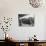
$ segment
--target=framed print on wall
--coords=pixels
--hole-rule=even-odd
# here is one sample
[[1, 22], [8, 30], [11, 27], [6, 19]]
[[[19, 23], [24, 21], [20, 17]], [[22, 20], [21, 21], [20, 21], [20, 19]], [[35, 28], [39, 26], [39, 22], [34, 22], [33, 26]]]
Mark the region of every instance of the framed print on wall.
[[33, 27], [35, 22], [33, 21], [35, 21], [35, 17], [28, 14], [18, 14], [18, 19], [19, 23], [18, 21], [19, 25], [19, 26], [23, 26], [26, 27], [30, 26], [31, 27], [32, 26]]

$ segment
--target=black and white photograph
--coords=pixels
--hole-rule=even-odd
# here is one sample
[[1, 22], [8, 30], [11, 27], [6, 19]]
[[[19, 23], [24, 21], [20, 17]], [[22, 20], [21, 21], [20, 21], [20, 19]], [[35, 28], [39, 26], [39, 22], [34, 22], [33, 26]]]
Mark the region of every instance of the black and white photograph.
[[18, 16], [19, 26], [28, 26], [26, 27], [31, 26], [33, 27], [34, 25], [34, 19], [35, 17], [28, 14], [18, 14]]

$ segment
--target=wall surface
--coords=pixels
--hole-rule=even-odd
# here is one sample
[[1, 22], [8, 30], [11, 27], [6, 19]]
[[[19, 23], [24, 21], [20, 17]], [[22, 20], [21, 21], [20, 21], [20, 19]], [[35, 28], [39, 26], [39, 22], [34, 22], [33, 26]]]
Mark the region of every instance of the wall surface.
[[[45, 23], [46, 19], [45, 21], [46, 11], [46, 6], [42, 5], [44, 6], [39, 8], [34, 8], [30, 5], [28, 0], [0, 0], [0, 21], [4, 16], [8, 17], [12, 17], [13, 18], [12, 23], [12, 27], [11, 25], [10, 31], [7, 32], [11, 34], [9, 35], [11, 35], [18, 40], [28, 40], [30, 38], [28, 37], [32, 37], [35, 33], [37, 35], [37, 39], [42, 40], [46, 40], [45, 37], [46, 37], [45, 34], [46, 34], [45, 31]], [[35, 16], [35, 26], [33, 27], [19, 27], [18, 22], [18, 14], [30, 14]], [[3, 32], [0, 28], [0, 36], [1, 34], [0, 39], [4, 39], [4, 37], [2, 37], [4, 33]], [[2, 33], [3, 33], [3, 34], [2, 35]]]

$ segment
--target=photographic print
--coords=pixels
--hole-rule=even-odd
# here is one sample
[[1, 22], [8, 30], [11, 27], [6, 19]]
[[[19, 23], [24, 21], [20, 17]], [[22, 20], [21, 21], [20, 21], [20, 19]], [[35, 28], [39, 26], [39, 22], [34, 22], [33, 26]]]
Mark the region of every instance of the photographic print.
[[18, 16], [19, 26], [34, 26], [34, 16], [32, 17], [31, 15], [25, 14], [18, 14]]

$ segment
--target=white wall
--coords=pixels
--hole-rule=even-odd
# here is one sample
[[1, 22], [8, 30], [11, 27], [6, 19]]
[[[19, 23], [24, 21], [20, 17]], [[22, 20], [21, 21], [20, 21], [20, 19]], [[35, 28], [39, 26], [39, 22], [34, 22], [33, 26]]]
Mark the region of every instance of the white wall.
[[[13, 17], [13, 20], [12, 25], [10, 31], [8, 31], [10, 34], [18, 40], [26, 40], [30, 37], [31, 37], [35, 34], [36, 34], [38, 39], [40, 40], [44, 40], [45, 39], [44, 34], [45, 36], [44, 32], [45, 34], [44, 30], [45, 32], [45, 27], [44, 29], [45, 25], [45, 16], [43, 15], [46, 15], [45, 11], [46, 13], [46, 8], [44, 8], [45, 6], [39, 8], [35, 8], [31, 7], [28, 0], [0, 0], [0, 15], [1, 17], [5, 16], [8, 17], [6, 16], [11, 17]], [[35, 15], [35, 26], [33, 27], [19, 27], [18, 24], [18, 16], [19, 12], [21, 14], [28, 14]], [[2, 39], [2, 36], [0, 36], [1, 38], [0, 39]], [[2, 31], [1, 30], [1, 32], [2, 32]], [[1, 33], [0, 32], [0, 34], [1, 34]]]

